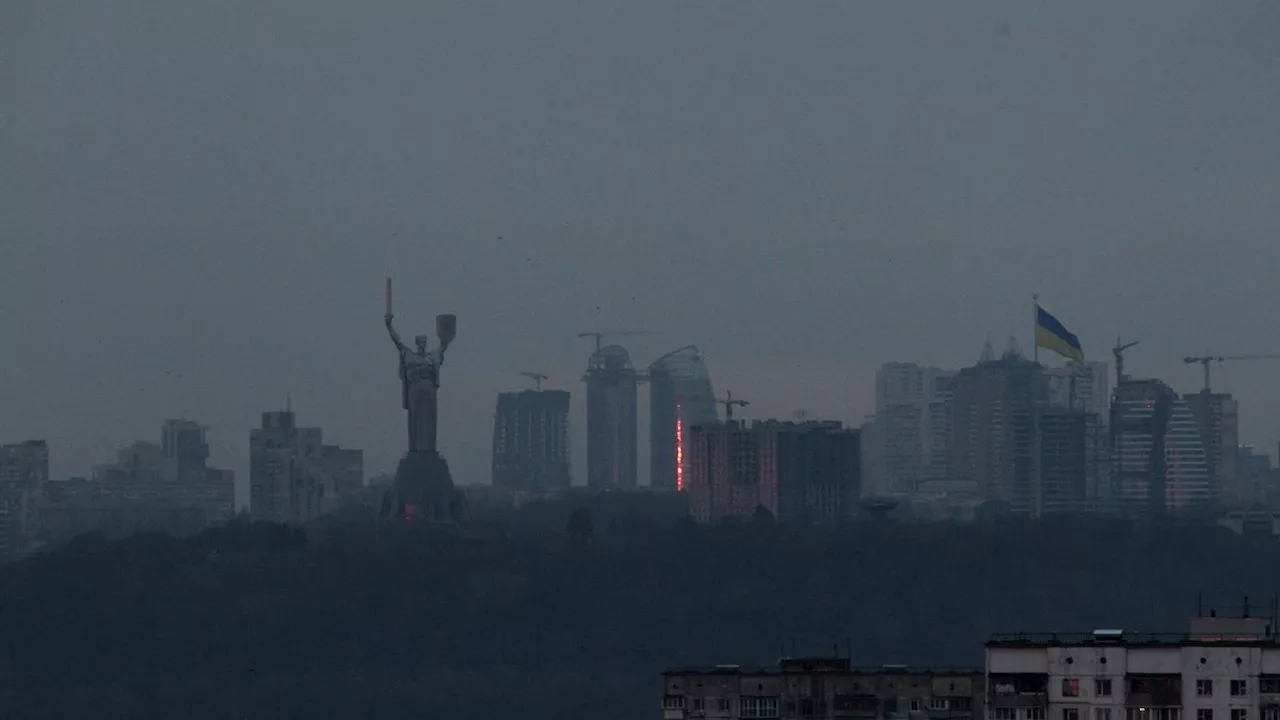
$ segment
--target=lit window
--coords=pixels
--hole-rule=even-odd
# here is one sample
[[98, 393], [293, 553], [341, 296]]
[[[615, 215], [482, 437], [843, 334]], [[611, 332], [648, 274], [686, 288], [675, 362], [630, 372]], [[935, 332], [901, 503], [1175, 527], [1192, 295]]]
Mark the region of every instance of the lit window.
[[1065, 697], [1078, 697], [1080, 694], [1080, 682], [1078, 678], [1064, 678], [1062, 681], [1062, 695]]

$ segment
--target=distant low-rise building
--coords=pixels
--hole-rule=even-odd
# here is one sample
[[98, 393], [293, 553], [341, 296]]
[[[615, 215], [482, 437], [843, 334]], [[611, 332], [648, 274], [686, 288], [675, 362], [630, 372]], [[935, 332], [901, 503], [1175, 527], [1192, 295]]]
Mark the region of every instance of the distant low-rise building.
[[45, 440], [29, 440], [0, 446], [0, 506], [6, 514], [7, 527], [2, 531], [10, 550], [4, 554], [9, 555], [24, 550], [37, 534], [39, 527], [39, 514], [43, 501], [43, 488], [49, 477], [49, 449]]
[[842, 718], [934, 720], [979, 720], [983, 718], [984, 676], [981, 668], [936, 668], [890, 665], [854, 668], [846, 658], [781, 658], [776, 666], [751, 668], [732, 665], [668, 669], [663, 675], [662, 716], [664, 720], [801, 718], [819, 720]]
[[250, 430], [250, 514], [256, 520], [286, 523], [305, 523], [337, 508], [343, 498], [359, 493], [363, 486], [363, 452], [324, 444], [322, 429], [298, 427], [292, 410], [263, 412], [260, 428]]

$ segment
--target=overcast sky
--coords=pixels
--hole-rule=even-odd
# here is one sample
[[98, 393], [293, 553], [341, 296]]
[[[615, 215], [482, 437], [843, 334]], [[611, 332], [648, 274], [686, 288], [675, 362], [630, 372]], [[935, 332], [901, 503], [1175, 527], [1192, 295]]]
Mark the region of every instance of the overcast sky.
[[[383, 277], [395, 276], [400, 333], [432, 332], [435, 313], [456, 312], [460, 329], [443, 372], [441, 443], [459, 482], [486, 482], [494, 394], [522, 386], [521, 370], [543, 371], [575, 394], [576, 481], [584, 481], [581, 374], [591, 345], [576, 332], [643, 328], [660, 334], [624, 339], [639, 364], [689, 342], [704, 349], [717, 388], [751, 400], [746, 417], [808, 415], [858, 421], [873, 409], [873, 368], [891, 359], [957, 367], [974, 362], [988, 333], [999, 348], [1012, 329], [1029, 348], [1032, 292], [1102, 360], [1118, 334], [1143, 341], [1127, 355], [1130, 370], [1194, 391], [1201, 375], [1180, 362], [1187, 353], [1280, 353], [1280, 4], [1178, 0], [1115, 2], [706, 1], [338, 2], [299, 0], [162, 3], [16, 0], [0, 7], [0, 441], [48, 437], [55, 477], [84, 473], [135, 438], [156, 439], [164, 417], [189, 416], [212, 426], [213, 461], [246, 474], [248, 429], [291, 394], [301, 423], [324, 426], [327, 440], [366, 449], [369, 472], [391, 468], [405, 444], [394, 351], [381, 323]], [[1217, 370], [1218, 386], [1241, 395], [1242, 440], [1273, 447], [1280, 436], [1280, 363], [1256, 362]]]

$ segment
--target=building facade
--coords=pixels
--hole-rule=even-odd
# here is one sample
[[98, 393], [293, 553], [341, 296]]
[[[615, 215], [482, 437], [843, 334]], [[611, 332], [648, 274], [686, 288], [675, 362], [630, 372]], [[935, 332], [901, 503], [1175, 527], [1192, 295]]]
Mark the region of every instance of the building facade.
[[691, 427], [688, 436], [688, 485], [691, 513], [695, 520], [705, 523], [752, 516], [761, 506], [782, 522], [834, 522], [853, 516], [860, 497], [861, 458], [860, 432], [836, 422], [815, 422], [737, 421]]
[[570, 393], [562, 390], [527, 390], [499, 395], [495, 414], [492, 453], [492, 485], [496, 487], [523, 489], [570, 486], [569, 410]]
[[986, 646], [987, 719], [992, 720], [1280, 720], [1280, 651], [1269, 618], [1193, 618], [1189, 632], [1158, 635], [1127, 633], [1117, 630], [1100, 630], [1084, 634], [994, 636]]
[[1062, 367], [1044, 367], [1043, 371], [1047, 379], [1048, 402], [1051, 407], [1079, 411], [1088, 414], [1095, 414], [1102, 418], [1104, 423], [1109, 414], [1110, 396], [1110, 386], [1109, 365], [1104, 362], [1091, 362], [1077, 363], [1069, 361]]
[[1214, 497], [1218, 504], [1228, 509], [1246, 509], [1251, 503], [1249, 488], [1240, 482], [1237, 453], [1239, 437], [1238, 403], [1230, 394], [1205, 392], [1183, 394], [1183, 399], [1195, 420], [1204, 446], [1206, 465]]
[[975, 485], [980, 497], [1000, 504], [1016, 514], [1036, 515], [1043, 511], [1043, 498], [1036, 484], [1036, 407], [1045, 405], [1048, 384], [1039, 364], [1028, 361], [1013, 345], [997, 360], [987, 346], [978, 365], [961, 370], [953, 381], [953, 422], [947, 479]]
[[206, 478], [206, 465], [209, 454], [209, 447], [205, 439], [206, 428], [193, 421], [184, 419], [171, 419], [164, 422], [161, 432], [161, 447], [164, 461], [163, 474], [166, 481], [192, 484], [203, 483]]
[[608, 345], [592, 354], [585, 377], [587, 401], [587, 485], [594, 489], [633, 489], [637, 487], [638, 471], [637, 434], [637, 407], [638, 377], [627, 351], [619, 345]]
[[295, 414], [291, 410], [262, 412], [261, 427], [250, 430], [250, 514], [256, 520], [295, 524], [305, 523], [335, 509], [347, 493], [358, 493], [363, 486], [363, 452], [324, 444], [322, 428], [297, 426]]
[[866, 720], [979, 720], [983, 719], [984, 675], [980, 668], [918, 668], [899, 665], [854, 668], [846, 658], [781, 658], [776, 667], [750, 668], [728, 665], [700, 668], [672, 668], [663, 674], [662, 718], [668, 720], [760, 718], [821, 720], [839, 718], [862, 718]]
[[891, 495], [916, 493], [927, 482], [945, 479], [952, 431], [952, 384], [957, 372], [907, 363], [889, 363], [882, 366], [876, 373], [875, 454], [878, 474], [877, 485], [871, 493]]
[[686, 443], [686, 428], [716, 422], [718, 418], [716, 401], [709, 372], [699, 348], [690, 345], [664, 355], [649, 366], [648, 377], [650, 388], [650, 487], [659, 490], [685, 490], [684, 455]]
[[49, 449], [45, 440], [29, 440], [22, 442], [0, 446], [0, 508], [5, 514], [5, 527], [2, 531], [8, 544], [8, 550], [3, 552], [6, 556], [19, 552], [32, 540], [39, 528], [40, 509], [42, 504], [44, 488], [49, 478]]
[[1127, 379], [1117, 387], [1112, 405], [1110, 429], [1112, 462], [1112, 479], [1122, 509], [1129, 514], [1151, 516], [1171, 514], [1194, 514], [1208, 511], [1213, 503], [1213, 490], [1199, 425], [1186, 402], [1167, 385], [1157, 380], [1132, 380]]

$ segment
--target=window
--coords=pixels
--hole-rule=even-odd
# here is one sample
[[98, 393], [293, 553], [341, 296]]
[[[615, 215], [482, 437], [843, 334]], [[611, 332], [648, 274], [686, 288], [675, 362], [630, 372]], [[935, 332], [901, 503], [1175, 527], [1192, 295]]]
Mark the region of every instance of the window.
[[1213, 681], [1210, 679], [1196, 679], [1196, 697], [1213, 697]]
[[1110, 697], [1112, 694], [1112, 679], [1100, 678], [1095, 680], [1095, 695], [1099, 697]]
[[995, 708], [989, 708], [988, 716], [989, 720], [1017, 720], [1016, 715], [1016, 711], [1014, 708], [999, 707]]
[[917, 699], [912, 699], [910, 703], [910, 712], [917, 713], [921, 711], [921, 701]]
[[948, 709], [948, 702], [947, 698], [939, 697], [931, 697], [929, 701], [929, 709], [932, 711], [944, 711]]
[[665, 710], [682, 710], [684, 707], [684, 696], [679, 696], [669, 695], [664, 697], [664, 702], [663, 706]]
[[1153, 720], [1180, 720], [1180, 708], [1172, 707], [1164, 707], [1162, 708], [1154, 708], [1150, 715]]
[[[956, 697], [949, 700], [950, 709], [956, 711], [972, 711], [973, 707], [972, 697]], [[1278, 717], [1270, 720], [1280, 720], [1280, 717]]]
[[692, 701], [692, 710], [695, 712], [700, 712], [704, 710], [704, 700], [701, 698], [693, 698]]
[[740, 699], [740, 706], [739, 718], [777, 718], [779, 714], [779, 698], [775, 696], [770, 697], [754, 696], [747, 696]]
[[1233, 708], [1230, 712], [1230, 716], [1231, 720], [1248, 720], [1247, 709], [1243, 708]]
[[1270, 705], [1262, 708], [1262, 720], [1280, 720], [1280, 707]]
[[1197, 710], [1197, 720], [1213, 720], [1213, 710], [1209, 708], [1201, 708]]
[[1046, 710], [1042, 707], [1032, 707], [1026, 709], [1025, 720], [1046, 720]]
[[1230, 680], [1230, 694], [1234, 697], [1248, 696], [1247, 680]]
[[1078, 697], [1080, 694], [1080, 680], [1077, 678], [1064, 678], [1062, 681], [1062, 695], [1065, 697]]
[[1094, 720], [1111, 720], [1112, 717], [1111, 708], [1094, 708]]
[[1265, 693], [1280, 693], [1280, 676], [1270, 675], [1272, 676], [1262, 676], [1259, 678], [1260, 692]]
[[732, 710], [732, 698], [720, 698], [718, 701], [718, 711], [722, 713], [730, 713]]
[[1080, 720], [1079, 715], [1079, 710], [1076, 708], [1064, 708], [1062, 711], [1062, 720]]

